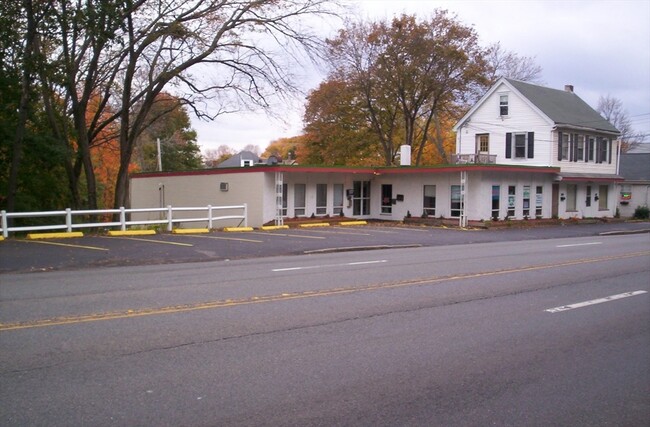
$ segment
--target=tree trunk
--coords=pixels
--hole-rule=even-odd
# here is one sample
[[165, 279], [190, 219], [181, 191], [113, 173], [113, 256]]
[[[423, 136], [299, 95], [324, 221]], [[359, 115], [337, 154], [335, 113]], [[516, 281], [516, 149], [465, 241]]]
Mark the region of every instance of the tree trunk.
[[30, 91], [31, 87], [33, 52], [34, 45], [37, 32], [35, 18], [31, 0], [24, 0], [23, 3], [27, 20], [27, 30], [25, 36], [25, 48], [23, 60], [23, 64], [21, 84], [21, 96], [18, 109], [18, 121], [15, 135], [13, 143], [12, 158], [8, 182], [7, 211], [14, 212], [16, 205], [16, 197], [18, 189], [19, 170], [22, 159], [25, 133], [28, 115]]
[[[97, 197], [95, 176], [89, 145], [87, 129], [84, 114], [75, 114], [75, 126], [77, 133], [77, 148], [80, 155], [87, 186], [87, 208], [91, 210], [97, 210]], [[86, 112], [86, 107], [82, 108], [79, 108], [78, 111]]]
[[437, 114], [433, 116], [435, 127], [436, 133], [435, 144], [441, 157], [443, 164], [448, 164], [448, 158], [446, 153], [444, 147], [443, 139], [440, 127], [440, 122], [439, 118]]

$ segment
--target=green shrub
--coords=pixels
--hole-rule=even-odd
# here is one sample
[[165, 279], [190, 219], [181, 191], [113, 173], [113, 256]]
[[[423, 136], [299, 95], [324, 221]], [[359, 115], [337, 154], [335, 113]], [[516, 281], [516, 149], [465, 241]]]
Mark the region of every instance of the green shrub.
[[639, 206], [635, 209], [634, 216], [632, 216], [636, 219], [649, 219], [650, 217], [650, 209], [646, 206]]

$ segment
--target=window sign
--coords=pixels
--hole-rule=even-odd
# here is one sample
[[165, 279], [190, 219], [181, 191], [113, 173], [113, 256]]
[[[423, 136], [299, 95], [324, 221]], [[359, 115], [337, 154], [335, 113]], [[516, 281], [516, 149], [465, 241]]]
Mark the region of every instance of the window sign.
[[514, 217], [515, 215], [516, 192], [516, 187], [514, 186], [509, 186], [508, 189], [508, 209], [507, 216], [510, 217]]
[[525, 185], [523, 188], [523, 213], [524, 217], [528, 217], [530, 214], [530, 185]]

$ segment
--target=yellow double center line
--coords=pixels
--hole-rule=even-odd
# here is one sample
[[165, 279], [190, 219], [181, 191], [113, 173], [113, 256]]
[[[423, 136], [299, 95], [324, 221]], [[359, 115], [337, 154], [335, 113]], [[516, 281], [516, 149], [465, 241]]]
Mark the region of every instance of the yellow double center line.
[[484, 272], [463, 274], [439, 277], [432, 277], [351, 287], [341, 287], [329, 289], [284, 293], [276, 295], [262, 296], [255, 296], [238, 299], [229, 299], [153, 308], [138, 309], [72, 316], [66, 316], [11, 323], [0, 323], [0, 332], [5, 331], [90, 322], [157, 315], [172, 314], [194, 311], [291, 300], [296, 299], [330, 296], [380, 290], [439, 283], [443, 282], [517, 273], [609, 261], [650, 255], [650, 250], [632, 253], [594, 258], [580, 259], [558, 263], [514, 268]]

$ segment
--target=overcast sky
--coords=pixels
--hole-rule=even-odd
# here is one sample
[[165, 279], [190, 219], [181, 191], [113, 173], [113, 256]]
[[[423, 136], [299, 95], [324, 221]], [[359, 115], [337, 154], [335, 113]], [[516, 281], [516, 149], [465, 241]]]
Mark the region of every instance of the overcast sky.
[[[466, 0], [444, 1], [422, 0], [349, 0], [345, 2], [354, 6], [362, 18], [371, 20], [388, 19], [400, 14], [414, 14], [422, 18], [429, 17], [435, 8], [447, 9], [463, 23], [474, 27], [484, 47], [500, 41], [502, 48], [522, 56], [533, 57], [543, 70], [542, 79], [547, 87], [563, 89], [565, 84], [572, 84], [577, 95], [595, 108], [599, 97], [608, 94], [621, 100], [635, 130], [650, 135], [650, 0], [634, 0], [528, 1]], [[282, 120], [268, 118], [261, 112], [222, 116], [212, 122], [193, 121], [193, 127], [198, 133], [198, 142], [203, 151], [225, 144], [238, 151], [248, 144], [258, 145], [262, 152], [270, 142], [279, 138], [300, 135], [302, 128], [303, 105], [301, 99], [296, 105], [287, 107]], [[305, 80], [303, 85], [305, 92], [317, 86], [323, 77], [312, 73]]]

